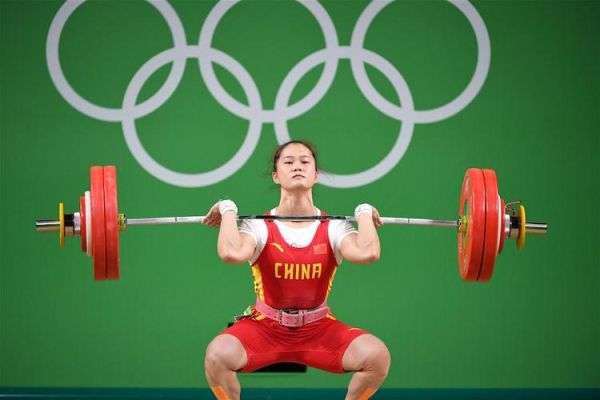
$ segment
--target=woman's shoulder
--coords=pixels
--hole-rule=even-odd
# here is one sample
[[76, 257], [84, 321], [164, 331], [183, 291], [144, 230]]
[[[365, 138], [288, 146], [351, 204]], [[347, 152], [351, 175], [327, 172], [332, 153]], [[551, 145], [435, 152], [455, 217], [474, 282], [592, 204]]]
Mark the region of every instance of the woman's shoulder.
[[246, 219], [241, 222], [239, 228], [240, 232], [245, 232], [262, 233], [267, 231], [266, 224], [264, 220], [256, 219]]

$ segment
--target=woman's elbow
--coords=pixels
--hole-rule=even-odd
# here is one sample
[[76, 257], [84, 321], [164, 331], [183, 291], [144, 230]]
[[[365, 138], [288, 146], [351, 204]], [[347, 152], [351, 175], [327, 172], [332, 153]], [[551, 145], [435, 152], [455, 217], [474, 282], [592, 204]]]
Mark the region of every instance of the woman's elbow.
[[380, 258], [380, 251], [381, 250], [377, 249], [370, 252], [366, 255], [365, 263], [370, 264], [377, 262]]
[[361, 252], [360, 255], [352, 262], [359, 264], [372, 264], [376, 262], [380, 259], [380, 253], [379, 249], [373, 250], [366, 250]]
[[244, 258], [239, 256], [241, 255], [234, 253], [236, 252], [229, 251], [225, 249], [218, 249], [218, 255], [220, 259], [224, 262], [228, 264], [240, 264], [248, 260], [242, 259]]

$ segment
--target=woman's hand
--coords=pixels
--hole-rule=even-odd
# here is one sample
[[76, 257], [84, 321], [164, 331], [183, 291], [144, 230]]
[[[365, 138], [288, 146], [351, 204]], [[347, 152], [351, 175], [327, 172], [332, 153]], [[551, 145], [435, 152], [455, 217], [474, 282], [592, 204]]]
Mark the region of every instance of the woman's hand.
[[221, 222], [222, 216], [219, 209], [220, 201], [216, 203], [210, 208], [203, 221], [203, 224], [214, 228], [219, 227]]
[[374, 226], [377, 228], [381, 227], [383, 224], [379, 211], [376, 208], [369, 204], [364, 203], [356, 207], [355, 212], [355, 219], [358, 224], [359, 215], [366, 214], [372, 218]]
[[221, 200], [211, 207], [211, 208], [205, 217], [203, 224], [213, 227], [217, 227], [221, 225], [222, 217], [226, 212], [232, 211], [236, 216], [238, 211], [235, 203], [231, 200]]
[[376, 208], [372, 206], [372, 214], [373, 222], [376, 228], [378, 228], [382, 226], [383, 224], [380, 214]]

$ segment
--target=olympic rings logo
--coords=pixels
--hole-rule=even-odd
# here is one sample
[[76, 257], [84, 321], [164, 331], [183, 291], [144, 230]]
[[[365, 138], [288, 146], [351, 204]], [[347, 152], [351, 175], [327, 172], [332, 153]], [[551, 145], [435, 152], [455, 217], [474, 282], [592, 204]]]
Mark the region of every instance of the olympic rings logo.
[[[66, 80], [60, 65], [58, 48], [62, 31], [68, 19], [84, 0], [67, 0], [59, 10], [51, 23], [46, 44], [46, 57], [52, 81], [65, 100], [81, 113], [99, 120], [121, 123], [127, 145], [137, 161], [153, 176], [169, 184], [184, 187], [201, 187], [221, 182], [235, 173], [247, 162], [257, 145], [263, 124], [273, 123], [278, 143], [283, 143], [291, 139], [287, 122], [306, 113], [324, 97], [335, 77], [339, 60], [350, 60], [352, 74], [361, 92], [372, 105], [385, 115], [402, 122], [398, 137], [388, 154], [374, 166], [362, 172], [347, 175], [328, 173], [322, 174], [319, 182], [327, 186], [341, 188], [357, 187], [376, 181], [392, 170], [402, 158], [410, 143], [415, 124], [436, 122], [451, 117], [466, 107], [478, 94], [485, 81], [489, 68], [491, 54], [489, 36], [482, 18], [468, 1], [449, 0], [464, 15], [474, 30], [478, 50], [476, 67], [468, 85], [458, 96], [446, 104], [433, 109], [415, 110], [410, 90], [400, 72], [384, 57], [363, 47], [365, 36], [373, 20], [392, 0], [373, 0], [360, 15], [353, 30], [349, 47], [339, 45], [337, 33], [332, 20], [321, 4], [313, 0], [299, 2], [318, 22], [325, 40], [325, 47], [306, 56], [289, 71], [278, 89], [273, 109], [264, 109], [257, 86], [247, 70], [236, 59], [212, 46], [213, 35], [221, 19], [239, 0], [221, 0], [211, 10], [202, 27], [197, 44], [187, 45], [183, 26], [176, 12], [168, 2], [161, 0], [148, 1], [165, 19], [171, 33], [174, 46], [152, 57], [135, 73], [126, 90], [121, 108], [109, 108], [94, 104], [81, 97]], [[167, 101], [181, 81], [188, 57], [198, 59], [200, 73], [210, 93], [223, 108], [249, 122], [247, 134], [240, 148], [225, 164], [211, 171], [193, 174], [175, 172], [158, 163], [144, 148], [137, 134], [135, 120], [153, 112]], [[379, 70], [390, 81], [402, 105], [393, 104], [376, 91], [366, 74], [365, 63]], [[212, 65], [217, 63], [236, 78], [244, 92], [249, 104], [241, 104], [220, 85]], [[139, 105], [137, 99], [144, 84], [156, 70], [172, 62], [172, 68], [166, 80], [157, 92]], [[289, 104], [291, 95], [298, 82], [312, 69], [323, 63], [324, 67], [318, 82], [306, 96], [293, 104]]]

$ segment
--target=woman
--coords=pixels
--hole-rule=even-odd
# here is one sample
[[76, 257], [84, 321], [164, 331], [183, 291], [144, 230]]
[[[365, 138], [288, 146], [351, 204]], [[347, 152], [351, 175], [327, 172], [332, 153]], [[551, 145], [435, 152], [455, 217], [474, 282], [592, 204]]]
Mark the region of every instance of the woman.
[[[364, 330], [351, 327], [335, 319], [326, 302], [337, 266], [344, 259], [357, 264], [368, 264], [379, 260], [380, 246], [376, 228], [382, 225], [378, 210], [364, 203], [355, 209], [358, 231], [348, 221], [279, 221], [247, 220], [237, 228], [237, 208], [231, 200], [225, 200], [213, 205], [203, 223], [215, 227], [220, 226], [218, 238], [218, 254], [224, 262], [232, 264], [251, 262], [257, 296], [256, 305], [233, 325], [222, 332], [206, 347], [205, 370], [208, 382], [217, 399], [239, 400], [241, 390], [236, 372], [249, 372], [277, 362], [296, 362], [335, 373], [354, 372], [345, 398], [365, 400], [375, 393], [387, 375], [390, 363], [390, 355], [384, 343]], [[313, 205], [312, 190], [319, 174], [314, 148], [307, 142], [294, 140], [279, 146], [274, 153], [272, 179], [280, 188], [280, 203], [269, 214], [287, 216], [303, 216], [326, 215]]]

